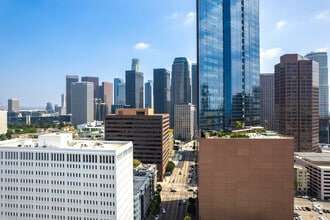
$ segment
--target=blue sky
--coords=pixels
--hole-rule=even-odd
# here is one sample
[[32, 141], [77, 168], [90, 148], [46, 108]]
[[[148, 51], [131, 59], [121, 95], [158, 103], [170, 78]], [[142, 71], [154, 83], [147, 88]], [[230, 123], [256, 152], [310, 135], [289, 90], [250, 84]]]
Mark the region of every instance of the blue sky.
[[[153, 0], [32, 0], [25, 1], [18, 0], [0, 0], [0, 106], [6, 106], [9, 98], [19, 98], [22, 106], [46, 106], [46, 103], [60, 104], [60, 96], [65, 90], [65, 74], [76, 74], [80, 76], [99, 76], [100, 82], [105, 81], [113, 82], [113, 78], [118, 77], [124, 78], [125, 70], [130, 69], [132, 58], [136, 57], [140, 59], [140, 69], [144, 74], [144, 81], [152, 79], [153, 69], [163, 67], [170, 69], [174, 58], [180, 56], [186, 56], [192, 61], [196, 61], [195, 6], [195, 0], [169, 0], [165, 1]], [[310, 51], [330, 49], [330, 0], [324, 0], [280, 0], [276, 1], [260, 0], [260, 36], [261, 58], [261, 72], [273, 72], [273, 65], [279, 62], [279, 56], [288, 53], [298, 53], [304, 55]]]

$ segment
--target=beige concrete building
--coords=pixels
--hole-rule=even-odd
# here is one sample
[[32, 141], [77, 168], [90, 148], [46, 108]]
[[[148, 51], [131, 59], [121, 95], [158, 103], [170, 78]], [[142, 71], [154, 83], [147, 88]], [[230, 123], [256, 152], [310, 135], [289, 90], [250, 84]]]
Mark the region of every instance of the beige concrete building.
[[169, 158], [169, 148], [170, 144], [169, 139], [169, 114], [154, 114], [152, 109], [128, 109], [116, 109], [116, 114], [107, 115], [105, 122], [105, 140], [117, 140], [124, 141], [126, 140], [133, 141], [133, 152], [134, 158], [139, 160], [143, 163], [150, 164], [157, 164], [157, 171], [158, 179], [162, 180], [165, 174], [166, 168]]
[[199, 220], [266, 220], [276, 220], [293, 219], [293, 214], [294, 195], [293, 156], [294, 142], [292, 138], [267, 138], [201, 138], [199, 141], [199, 201]]
[[0, 134], [4, 134], [7, 133], [7, 111], [5, 110], [1, 110], [0, 108]]
[[294, 167], [295, 189], [295, 191], [297, 195], [307, 195], [308, 193], [309, 175], [308, 169], [304, 167], [296, 164], [295, 163]]

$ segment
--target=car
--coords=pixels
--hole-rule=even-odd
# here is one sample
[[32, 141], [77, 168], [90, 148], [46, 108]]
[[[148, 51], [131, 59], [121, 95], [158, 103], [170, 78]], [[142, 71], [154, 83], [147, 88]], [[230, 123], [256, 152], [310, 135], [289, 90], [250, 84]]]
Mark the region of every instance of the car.
[[182, 174], [180, 170], [179, 175], [181, 175]]
[[186, 200], [182, 200], [182, 204], [186, 204]]
[[186, 191], [191, 191], [189, 192], [193, 191], [193, 189], [189, 189]]
[[166, 213], [166, 209], [164, 208], [162, 208], [162, 213], [165, 214]]
[[154, 220], [158, 220], [159, 219], [159, 215], [156, 215], [154, 218]]
[[176, 190], [174, 189], [169, 190], [172, 192], [176, 192]]
[[307, 207], [304, 208], [308, 211], [311, 211], [311, 208]]

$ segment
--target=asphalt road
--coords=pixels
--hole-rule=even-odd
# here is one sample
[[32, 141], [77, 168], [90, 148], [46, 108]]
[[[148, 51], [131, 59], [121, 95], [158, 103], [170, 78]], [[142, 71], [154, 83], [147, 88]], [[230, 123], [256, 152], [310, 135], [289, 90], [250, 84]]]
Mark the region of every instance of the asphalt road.
[[[188, 200], [190, 196], [194, 198], [197, 196], [193, 191], [197, 190], [196, 177], [196, 168], [191, 168], [194, 164], [194, 150], [190, 147], [184, 147], [179, 151], [175, 153], [179, 154], [172, 158], [177, 158], [180, 160], [172, 161], [177, 165], [173, 171], [171, 176], [166, 176], [164, 181], [159, 183], [162, 187], [161, 198], [162, 198], [161, 211], [159, 215], [159, 220], [183, 220], [186, 215], [188, 215], [187, 210], [189, 204]], [[165, 208], [166, 213], [162, 213], [162, 208]], [[189, 192], [188, 189], [194, 190]], [[191, 219], [197, 219], [196, 217]], [[172, 191], [175, 190], [175, 192]]]

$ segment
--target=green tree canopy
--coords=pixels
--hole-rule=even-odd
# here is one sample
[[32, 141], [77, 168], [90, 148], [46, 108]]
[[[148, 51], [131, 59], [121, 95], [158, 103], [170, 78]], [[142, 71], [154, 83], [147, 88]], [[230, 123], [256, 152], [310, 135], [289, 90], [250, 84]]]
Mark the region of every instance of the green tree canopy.
[[166, 167], [166, 172], [172, 172], [174, 170], [175, 166], [174, 162], [170, 161], [169, 161]]
[[133, 159], [133, 164], [134, 168], [140, 165], [141, 163], [141, 161], [137, 159]]

